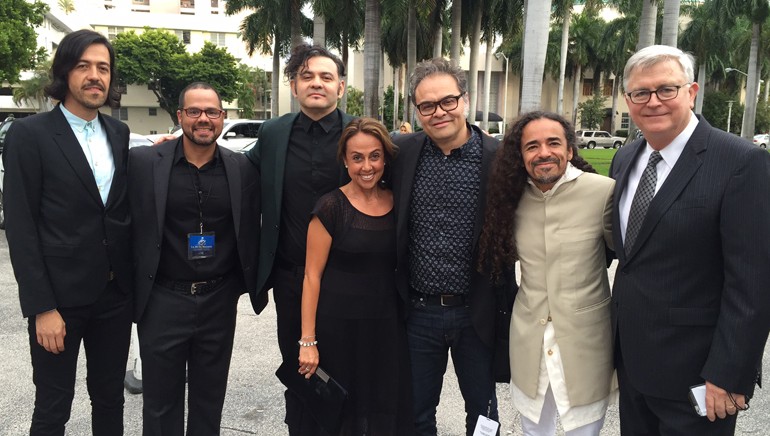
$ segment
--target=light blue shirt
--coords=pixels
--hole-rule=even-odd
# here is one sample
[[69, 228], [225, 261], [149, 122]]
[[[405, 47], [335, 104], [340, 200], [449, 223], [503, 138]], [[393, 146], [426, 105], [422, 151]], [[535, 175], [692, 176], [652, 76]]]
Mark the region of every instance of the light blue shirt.
[[109, 141], [103, 128], [97, 117], [89, 121], [84, 120], [71, 113], [61, 104], [60, 108], [73, 131], [80, 144], [86, 159], [92, 171], [96, 185], [103, 203], [106, 204], [111, 186], [115, 168], [114, 161]]

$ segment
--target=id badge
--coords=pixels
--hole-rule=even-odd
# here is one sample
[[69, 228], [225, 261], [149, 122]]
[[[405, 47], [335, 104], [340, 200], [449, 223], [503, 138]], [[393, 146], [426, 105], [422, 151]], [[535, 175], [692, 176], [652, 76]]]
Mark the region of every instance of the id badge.
[[205, 232], [201, 233], [190, 233], [187, 235], [188, 247], [188, 260], [211, 258], [215, 255], [215, 232]]
[[495, 436], [499, 427], [499, 423], [482, 415], [479, 415], [473, 435], [474, 436]]

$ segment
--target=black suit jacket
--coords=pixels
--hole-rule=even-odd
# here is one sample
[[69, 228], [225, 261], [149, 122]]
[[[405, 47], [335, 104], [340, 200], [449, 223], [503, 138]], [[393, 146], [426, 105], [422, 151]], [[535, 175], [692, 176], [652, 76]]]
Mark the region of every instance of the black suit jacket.
[[56, 308], [88, 305], [96, 301], [104, 290], [110, 277], [114, 277], [119, 288], [128, 294], [132, 288], [130, 222], [126, 186], [126, 166], [128, 150], [129, 130], [124, 123], [99, 113], [99, 120], [110, 142], [115, 166], [114, 176], [106, 205], [102, 203], [91, 168], [79, 143], [58, 105], [51, 111], [16, 120], [7, 133], [3, 156], [5, 169], [4, 196], [7, 236], [13, 268], [18, 283], [22, 313], [26, 318]]
[[[423, 131], [415, 134], [396, 135], [393, 140], [399, 147], [399, 153], [393, 165], [393, 181], [394, 207], [396, 216], [397, 256], [397, 281], [398, 291], [405, 303], [409, 303], [409, 214], [414, 178], [422, 149], [425, 145], [427, 136]], [[493, 286], [487, 275], [474, 272], [471, 283], [470, 300], [471, 317], [475, 330], [486, 346], [494, 347], [501, 334], [507, 339], [507, 325], [504, 331], [496, 328], [496, 313], [499, 306], [506, 306], [509, 313], [516, 292], [518, 288], [512, 274], [505, 284], [500, 286]], [[472, 126], [483, 137], [481, 185], [479, 204], [485, 205], [488, 180], [492, 165], [499, 142]], [[474, 258], [477, 258], [477, 245], [484, 218], [484, 207], [480, 207], [476, 212], [473, 241], [474, 247]], [[506, 347], [504, 354], [508, 357], [508, 351]]]
[[[128, 169], [130, 186], [129, 193], [135, 250], [136, 279], [134, 320], [139, 323], [148, 302], [160, 260], [167, 199], [169, 194], [168, 188], [174, 154], [177, 145], [181, 147], [183, 137], [154, 146], [138, 147], [131, 149]], [[256, 293], [256, 277], [257, 251], [259, 244], [259, 227], [255, 224], [259, 222], [260, 205], [258, 171], [244, 155], [219, 146], [220, 155], [223, 161], [229, 187], [233, 221], [237, 243], [237, 249], [246, 289], [253, 297]]]
[[[299, 113], [289, 113], [278, 118], [265, 121], [260, 128], [258, 142], [246, 155], [260, 169], [261, 185], [261, 194], [263, 202], [261, 221], [262, 229], [262, 237], [259, 249], [259, 262], [257, 284], [258, 298], [252, 298], [252, 306], [257, 314], [266, 306], [266, 291], [272, 287], [271, 277], [278, 245], [281, 217], [286, 158], [291, 131]], [[340, 163], [340, 187], [350, 180], [344, 166]], [[354, 117], [339, 111], [343, 129]], [[259, 221], [255, 221], [253, 225], [259, 225]]]
[[626, 257], [620, 232], [619, 201], [627, 183], [629, 171], [646, 144], [643, 138], [619, 150], [613, 160], [610, 173], [617, 181], [614, 196], [613, 236], [619, 260], [613, 290], [613, 333], [619, 336], [624, 366], [634, 387], [646, 395], [681, 400], [687, 398], [688, 387], [707, 380], [731, 392], [751, 394], [770, 327], [770, 224], [770, 155], [739, 137], [711, 127], [703, 117], [699, 122], [676, 164], [652, 201], [634, 246]]

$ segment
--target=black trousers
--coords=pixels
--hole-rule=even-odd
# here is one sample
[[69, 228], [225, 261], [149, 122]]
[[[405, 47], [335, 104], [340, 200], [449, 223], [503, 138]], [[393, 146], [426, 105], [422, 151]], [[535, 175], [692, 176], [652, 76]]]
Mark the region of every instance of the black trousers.
[[[297, 342], [301, 336], [301, 300], [304, 269], [299, 267], [292, 270], [288, 270], [277, 267], [273, 271], [274, 286], [273, 290], [277, 316], [277, 333], [279, 345], [283, 361], [294, 365], [299, 369], [299, 348]], [[290, 436], [318, 436], [326, 434], [307, 411], [300, 399], [291, 391], [285, 390], [286, 410], [285, 422], [288, 426]]]
[[65, 432], [65, 425], [69, 420], [75, 385], [77, 364], [81, 341], [86, 352], [87, 387], [92, 407], [92, 431], [95, 436], [114, 436], [123, 434], [123, 409], [124, 403], [123, 386], [130, 341], [132, 307], [130, 296], [120, 291], [114, 283], [109, 283], [99, 299], [91, 305], [57, 309], [66, 324], [65, 351], [57, 355], [47, 351], [37, 343], [34, 315], [28, 318], [28, 326], [35, 393], [35, 403], [30, 432], [30, 436], [62, 436]]
[[154, 285], [147, 307], [138, 325], [138, 330], [143, 376], [143, 435], [181, 436], [185, 433], [184, 415], [185, 381], [187, 375], [188, 395], [187, 435], [206, 436], [219, 435], [236, 323], [237, 303], [243, 287], [241, 281], [232, 275], [210, 292], [200, 295], [192, 295]]
[[654, 397], [641, 393], [631, 382], [626, 371], [621, 354], [616, 351], [616, 358], [619, 387], [619, 404], [621, 436], [730, 436], [734, 434], [736, 423], [737, 415], [728, 416], [724, 419], [717, 418], [713, 423], [705, 417], [697, 415], [687, 396], [687, 392], [683, 392], [682, 400], [674, 400]]

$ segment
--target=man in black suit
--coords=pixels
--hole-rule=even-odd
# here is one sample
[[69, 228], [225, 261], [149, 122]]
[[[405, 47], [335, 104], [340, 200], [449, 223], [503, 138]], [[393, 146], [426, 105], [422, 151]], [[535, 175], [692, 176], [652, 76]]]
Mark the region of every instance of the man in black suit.
[[[770, 279], [770, 155], [746, 141], [710, 126], [704, 118], [691, 112], [699, 85], [694, 82], [693, 57], [671, 46], [650, 46], [634, 54], [626, 65], [624, 87], [631, 117], [645, 136], [616, 153], [609, 173], [617, 180], [614, 197], [613, 235], [619, 260], [613, 291], [613, 330], [616, 340], [616, 362], [620, 387], [620, 414], [622, 435], [733, 435], [737, 411], [745, 408], [756, 383], [760, 361], [770, 328], [770, 300], [766, 294]], [[687, 398], [691, 386], [705, 384], [706, 417], [698, 416]]]
[[188, 395], [187, 435], [219, 435], [236, 322], [237, 302], [242, 292], [255, 290], [257, 248], [259, 244], [259, 186], [257, 170], [244, 156], [217, 145], [216, 141], [223, 128], [225, 114], [219, 93], [206, 83], [196, 82], [187, 86], [180, 94], [177, 114], [183, 133], [182, 137], [153, 146], [131, 149], [128, 169], [136, 271], [136, 298], [134, 318], [137, 323], [143, 368], [143, 435], [180, 436], [184, 434], [185, 367], [187, 369]]
[[[258, 298], [251, 301], [257, 314], [262, 310], [267, 289], [273, 288], [277, 315], [277, 334], [283, 361], [298, 365], [298, 341], [312, 342], [315, 338], [301, 338], [301, 300], [306, 250], [307, 230], [311, 217], [310, 213], [321, 196], [350, 181], [347, 171], [337, 157], [338, 142], [343, 128], [354, 118], [337, 109], [337, 102], [344, 92], [345, 67], [341, 60], [324, 48], [305, 44], [295, 47], [284, 71], [290, 82], [291, 91], [300, 104], [300, 112], [287, 114], [279, 118], [266, 121], [260, 128], [258, 144], [246, 155], [260, 170], [263, 205], [262, 214], [262, 237], [259, 249], [259, 265], [257, 281]], [[285, 394], [286, 402], [286, 421], [290, 435], [309, 436], [319, 434], [319, 427], [293, 392], [287, 390]]]
[[412, 369], [416, 433], [423, 435], [436, 435], [436, 411], [450, 350], [465, 406], [467, 435], [472, 435], [479, 415], [498, 418], [495, 388], [495, 359], [508, 375], [499, 381], [509, 381], [507, 344], [496, 349], [497, 340], [507, 336], [508, 326], [504, 324], [502, 332], [496, 330], [497, 300], [510, 311], [517, 283], [510, 277], [502, 288], [492, 287], [488, 277], [476, 271], [477, 244], [483, 221], [487, 182], [498, 141], [467, 122], [467, 81], [463, 71], [441, 57], [417, 64], [410, 80], [410, 95], [416, 107], [423, 132], [396, 136], [393, 141], [401, 148], [393, 170], [394, 201], [397, 223], [397, 284], [402, 297], [410, 306], [407, 328]]
[[93, 31], [82, 30], [65, 35], [57, 49], [52, 66], [52, 82], [45, 90], [47, 95], [61, 102], [52, 111], [16, 120], [7, 134], [4, 151], [6, 230], [14, 272], [18, 283], [22, 314], [28, 318], [33, 377], [36, 390], [30, 435], [63, 435], [73, 399], [79, 349], [82, 340], [87, 356], [87, 382], [92, 408], [92, 426], [94, 435], [120, 435], [123, 431], [123, 384], [131, 327], [131, 255], [130, 222], [126, 189], [126, 170], [129, 130], [126, 125], [97, 111], [106, 103], [119, 108], [119, 102], [113, 49], [105, 37]]

